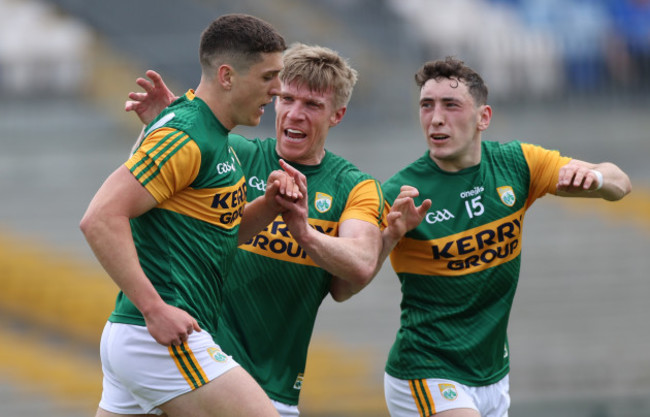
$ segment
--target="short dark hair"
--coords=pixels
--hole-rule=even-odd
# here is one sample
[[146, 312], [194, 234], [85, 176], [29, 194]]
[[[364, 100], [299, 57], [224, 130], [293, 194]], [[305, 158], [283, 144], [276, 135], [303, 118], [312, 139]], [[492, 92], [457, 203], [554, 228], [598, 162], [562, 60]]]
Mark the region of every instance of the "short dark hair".
[[438, 60], [426, 62], [415, 74], [415, 82], [420, 89], [428, 80], [433, 79], [437, 80], [441, 78], [456, 79], [467, 85], [469, 92], [474, 99], [477, 105], [484, 105], [487, 103], [488, 89], [481, 76], [471, 68], [466, 65], [463, 61], [453, 57], [449, 56], [442, 60]]
[[284, 39], [272, 25], [265, 21], [256, 17], [244, 14], [228, 14], [221, 16], [212, 22], [202, 33], [199, 51], [200, 62], [204, 72], [216, 65], [227, 63], [234, 66], [237, 70], [244, 71], [257, 62], [261, 61], [263, 53], [283, 52], [287, 47]]

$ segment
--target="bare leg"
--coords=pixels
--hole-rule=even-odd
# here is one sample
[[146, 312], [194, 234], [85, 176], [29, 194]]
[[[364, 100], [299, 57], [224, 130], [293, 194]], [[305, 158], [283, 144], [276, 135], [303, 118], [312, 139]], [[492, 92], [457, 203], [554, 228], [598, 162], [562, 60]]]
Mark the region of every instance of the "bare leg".
[[126, 416], [133, 417], [152, 417], [150, 416], [162, 417], [150, 414], [131, 414], [127, 415], [121, 414], [116, 414], [105, 410], [101, 408], [98, 408], [95, 417], [122, 417]]
[[235, 367], [202, 387], [173, 399], [159, 407], [170, 417], [181, 417], [190, 415], [194, 417], [232, 417], [236, 416], [257, 417], [280, 417], [266, 394], [253, 378], [242, 367]]
[[480, 417], [479, 412], [473, 409], [467, 408], [460, 408], [448, 410], [435, 414], [435, 417]]

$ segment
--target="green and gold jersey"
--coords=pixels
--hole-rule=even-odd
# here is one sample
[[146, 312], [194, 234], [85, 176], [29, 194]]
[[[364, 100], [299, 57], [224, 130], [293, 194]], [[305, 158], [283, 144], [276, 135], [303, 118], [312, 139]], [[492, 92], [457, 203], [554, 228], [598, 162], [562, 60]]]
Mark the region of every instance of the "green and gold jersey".
[[456, 172], [445, 172], [437, 166], [427, 153], [389, 179], [383, 186], [387, 202], [392, 204], [402, 185], [412, 185], [420, 190], [416, 205], [428, 198], [434, 203], [420, 225], [405, 236], [391, 253], [391, 263], [400, 280], [402, 293], [400, 328], [385, 367], [388, 374], [401, 379], [444, 378], [475, 387], [496, 383], [509, 372], [509, 354], [506, 330], [519, 275], [522, 244], [522, 227], [525, 212], [536, 199], [548, 193], [555, 193], [559, 169], [571, 160], [556, 152], [518, 142], [503, 143], [484, 141], [482, 145], [482, 159], [479, 165]]
[[[232, 355], [258, 382], [272, 399], [287, 404], [297, 404], [305, 368], [308, 347], [319, 306], [329, 291], [331, 275], [317, 265], [292, 238], [283, 220], [279, 215], [267, 228], [238, 249], [230, 276], [225, 284], [223, 311], [217, 334], [217, 341], [224, 351]], [[382, 192], [378, 182], [341, 157], [327, 152], [321, 163], [314, 166], [291, 164], [307, 177], [310, 225], [321, 232], [333, 236], [337, 235], [341, 223], [349, 219], [359, 219], [380, 226], [382, 219], [384, 202]], [[240, 160], [248, 181], [248, 200], [263, 194], [268, 176], [273, 170], [280, 169], [275, 139], [251, 140], [230, 134], [230, 142]]]
[[[131, 221], [132, 232], [141, 266], [165, 302], [185, 310], [196, 319], [201, 327], [215, 335], [224, 278], [228, 273], [236, 249], [238, 228], [246, 201], [246, 183], [241, 167], [228, 143], [228, 131], [217, 119], [207, 105], [191, 91], [176, 101], [164, 111], [147, 127], [144, 138], [125, 165], [135, 177], [153, 196], [159, 204], [153, 209]], [[121, 291], [109, 321], [141, 325], [146, 324], [141, 314]]]

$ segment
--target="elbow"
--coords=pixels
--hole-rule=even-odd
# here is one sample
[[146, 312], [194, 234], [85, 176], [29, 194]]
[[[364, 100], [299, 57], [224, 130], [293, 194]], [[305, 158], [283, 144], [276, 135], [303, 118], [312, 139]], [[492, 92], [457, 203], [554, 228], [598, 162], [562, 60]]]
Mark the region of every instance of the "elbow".
[[340, 303], [345, 301], [352, 297], [355, 293], [353, 292], [344, 292], [346, 293], [334, 291], [330, 291], [330, 294], [333, 300]]
[[333, 300], [340, 303], [345, 301], [349, 299], [353, 296], [360, 292], [363, 288], [346, 281], [342, 281], [337, 285], [332, 285], [330, 288], [330, 294]]
[[79, 223], [79, 227], [84, 236], [86, 240], [90, 242], [95, 235], [99, 234], [98, 230], [101, 228], [101, 223], [97, 217], [90, 212], [86, 212]]
[[347, 274], [335, 276], [330, 287], [330, 296], [337, 302], [342, 302], [347, 300], [359, 292], [372, 282], [378, 271], [375, 258], [375, 262], [359, 262], [349, 268]]
[[370, 283], [376, 274], [376, 270], [375, 265], [367, 264], [363, 264], [365, 265], [360, 265], [350, 274], [349, 279], [353, 286], [359, 289], [357, 292], [359, 291]]
[[82, 218], [79, 224], [79, 227], [82, 233], [87, 237], [91, 232], [93, 222], [91, 216], [89, 216], [87, 212]]
[[347, 300], [358, 293], [371, 282], [375, 274], [373, 273], [362, 273], [364, 274], [351, 275], [353, 274], [348, 275], [344, 278], [340, 277], [335, 277], [330, 287], [330, 294], [333, 300], [337, 302], [342, 302]]

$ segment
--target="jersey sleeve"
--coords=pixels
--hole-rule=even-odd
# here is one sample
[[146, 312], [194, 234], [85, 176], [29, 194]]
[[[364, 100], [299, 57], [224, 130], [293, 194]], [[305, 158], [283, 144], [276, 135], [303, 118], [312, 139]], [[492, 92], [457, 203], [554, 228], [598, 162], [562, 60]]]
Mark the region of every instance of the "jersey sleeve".
[[368, 179], [357, 184], [350, 192], [346, 205], [339, 221], [342, 222], [349, 219], [358, 219], [380, 226], [385, 225], [385, 203], [382, 190], [379, 182], [373, 179]]
[[528, 208], [536, 199], [541, 197], [548, 193], [556, 194], [556, 188], [559, 176], [559, 172], [560, 168], [568, 163], [572, 158], [562, 156], [558, 151], [545, 149], [539, 146], [530, 144], [522, 143], [521, 147], [530, 171], [530, 186], [528, 200], [526, 204]]
[[151, 193], [158, 203], [165, 201], [177, 192], [187, 188], [192, 183], [199, 173], [201, 162], [201, 156], [199, 148], [189, 135], [182, 131], [170, 128], [162, 128], [154, 131], [144, 138], [142, 143], [125, 164], [138, 181]]

